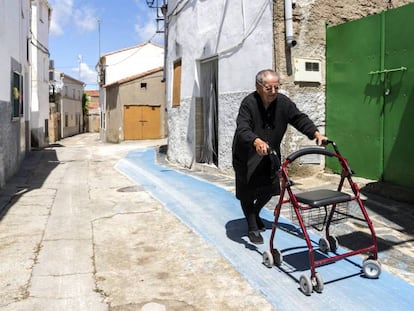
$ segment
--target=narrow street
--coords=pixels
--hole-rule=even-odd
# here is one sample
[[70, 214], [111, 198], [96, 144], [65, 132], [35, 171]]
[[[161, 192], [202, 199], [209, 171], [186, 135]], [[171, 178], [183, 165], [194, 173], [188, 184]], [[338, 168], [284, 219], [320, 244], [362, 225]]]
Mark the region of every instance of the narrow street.
[[[45, 149], [31, 152], [24, 163], [21, 170], [0, 192], [0, 258], [0, 310], [81, 310], [126, 310], [151, 311], [174, 310], [298, 310], [305, 306], [310, 310], [410, 310], [414, 301], [414, 275], [410, 268], [414, 259], [412, 252], [412, 209], [410, 205], [383, 199], [364, 197], [378, 235], [379, 256], [382, 267], [381, 278], [373, 280], [361, 277], [361, 257], [356, 256], [317, 268], [324, 277], [325, 287], [323, 293], [306, 296], [299, 290], [298, 277], [308, 270], [308, 257], [303, 240], [291, 231], [278, 230], [276, 241], [284, 256], [282, 267], [267, 268], [262, 263], [262, 254], [267, 248], [271, 229], [263, 233], [265, 245], [251, 245], [245, 236], [245, 224], [238, 202], [234, 196], [233, 179], [228, 176], [176, 167], [166, 161], [165, 157], [154, 151], [154, 147], [166, 144], [166, 140], [146, 141], [127, 141], [120, 144], [107, 144], [100, 142], [99, 135], [88, 133], [67, 138]], [[340, 226], [337, 235], [341, 246], [353, 248], [367, 238], [362, 228], [351, 224], [351, 234], [348, 226]], [[295, 179], [298, 188], [332, 187], [334, 180]], [[261, 215], [268, 229], [272, 226], [273, 215], [272, 207], [268, 205]], [[292, 227], [285, 217], [280, 226]]]
[[98, 134], [83, 134], [65, 139], [47, 149], [31, 153], [17, 175], [1, 190], [0, 205], [3, 209], [0, 225], [0, 310], [94, 310], [273, 310], [272, 306], [225, 260], [211, 247], [146, 192], [115, 169], [115, 164], [126, 155], [128, 151], [154, 144], [164, 144], [165, 141], [126, 142], [121, 144], [103, 144], [98, 139]]

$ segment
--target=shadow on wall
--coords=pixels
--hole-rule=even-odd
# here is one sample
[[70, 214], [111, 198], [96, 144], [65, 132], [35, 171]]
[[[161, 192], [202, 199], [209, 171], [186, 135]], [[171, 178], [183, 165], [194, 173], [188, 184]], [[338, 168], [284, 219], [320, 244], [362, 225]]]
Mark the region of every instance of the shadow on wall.
[[0, 221], [20, 198], [26, 193], [40, 188], [50, 174], [60, 163], [57, 158], [55, 150], [49, 149], [42, 149], [44, 150], [34, 151], [28, 153], [19, 170], [0, 190]]

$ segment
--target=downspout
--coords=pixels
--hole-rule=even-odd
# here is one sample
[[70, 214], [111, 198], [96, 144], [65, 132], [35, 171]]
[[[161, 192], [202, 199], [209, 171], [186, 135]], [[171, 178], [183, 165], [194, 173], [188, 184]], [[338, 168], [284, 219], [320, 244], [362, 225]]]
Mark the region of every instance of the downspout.
[[297, 43], [298, 42], [294, 39], [293, 32], [293, 27], [292, 8], [292, 0], [285, 0], [285, 25], [286, 39], [286, 43], [288, 48], [294, 47]]
[[161, 8], [161, 13], [163, 14], [164, 20], [164, 62], [163, 77], [162, 82], [165, 82], [166, 80], [167, 57], [168, 49], [168, 5], [166, 0], [163, 0], [163, 4]]

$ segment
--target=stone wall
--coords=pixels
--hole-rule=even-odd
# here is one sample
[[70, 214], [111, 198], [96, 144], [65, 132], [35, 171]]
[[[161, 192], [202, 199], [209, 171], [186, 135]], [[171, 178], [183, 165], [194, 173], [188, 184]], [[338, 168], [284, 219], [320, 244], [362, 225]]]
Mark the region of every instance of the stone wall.
[[[285, 13], [284, 9], [285, 1], [274, 1], [274, 60], [275, 68], [281, 75], [282, 89], [297, 105], [303, 111], [308, 114], [319, 128], [321, 132], [325, 132], [325, 44], [326, 24], [335, 25], [362, 18], [391, 8], [395, 8], [414, 1], [404, 0], [383, 1], [377, 0], [371, 1], [349, 0], [340, 1], [318, 0], [299, 0], [293, 1], [293, 31], [297, 45], [288, 49], [286, 44], [285, 33]], [[294, 58], [306, 58], [317, 59], [321, 60], [322, 78], [321, 83], [299, 83], [294, 81]], [[282, 156], [286, 156], [299, 148], [313, 143], [290, 126], [281, 147]]]
[[26, 146], [25, 145], [25, 121], [21, 118], [16, 118], [16, 120], [11, 120], [11, 106], [10, 102], [0, 101], [0, 188], [4, 186], [7, 180], [17, 172], [23, 159], [24, 159]]

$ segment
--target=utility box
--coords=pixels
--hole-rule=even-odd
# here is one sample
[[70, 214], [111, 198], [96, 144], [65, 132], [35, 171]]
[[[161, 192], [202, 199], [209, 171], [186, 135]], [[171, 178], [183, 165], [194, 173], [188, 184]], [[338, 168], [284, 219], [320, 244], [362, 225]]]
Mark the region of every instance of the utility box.
[[312, 82], [321, 83], [321, 77], [322, 79], [321, 70], [321, 61], [316, 59], [299, 58], [295, 58], [294, 65], [295, 63], [295, 74], [294, 76], [295, 82]]

